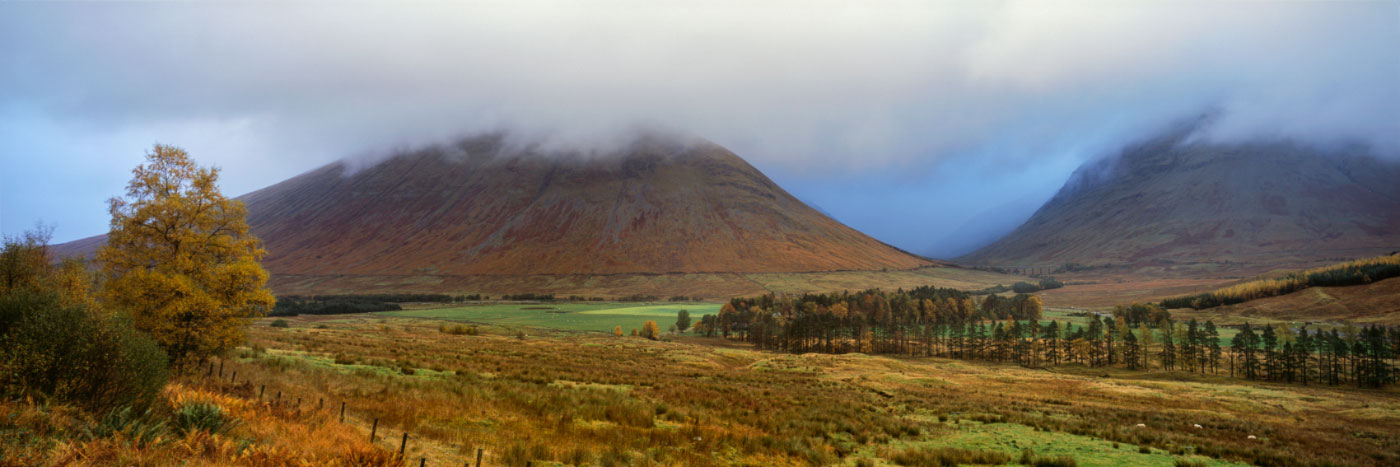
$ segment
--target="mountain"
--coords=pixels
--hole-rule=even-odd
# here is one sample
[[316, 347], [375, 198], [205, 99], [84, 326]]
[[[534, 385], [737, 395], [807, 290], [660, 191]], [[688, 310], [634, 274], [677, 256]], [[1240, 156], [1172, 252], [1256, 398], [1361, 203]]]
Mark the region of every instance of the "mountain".
[[1059, 192], [1024, 223], [1005, 237], [960, 259], [967, 263], [1009, 266], [1054, 266], [1072, 262], [1086, 265], [1117, 264], [1243, 263], [1249, 265], [1301, 265], [1385, 253], [1400, 246], [1400, 164], [1379, 160], [1358, 149], [1325, 151], [1291, 142], [1220, 144], [1191, 140], [1188, 131], [1178, 131], [1125, 148], [1119, 155], [1081, 166]]
[[[261, 238], [268, 253], [263, 264], [273, 275], [362, 276], [443, 275], [588, 275], [719, 272], [783, 272], [917, 268], [933, 263], [877, 241], [806, 206], [732, 152], [712, 143], [643, 137], [610, 154], [572, 153], [508, 144], [505, 135], [496, 134], [397, 155], [362, 169], [348, 162], [336, 162], [244, 196], [251, 231]], [[69, 245], [95, 245], [90, 238]]]

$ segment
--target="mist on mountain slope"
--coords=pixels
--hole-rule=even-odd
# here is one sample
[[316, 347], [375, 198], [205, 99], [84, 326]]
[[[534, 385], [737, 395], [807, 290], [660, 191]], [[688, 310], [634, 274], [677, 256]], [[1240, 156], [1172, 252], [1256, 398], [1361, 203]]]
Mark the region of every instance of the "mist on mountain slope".
[[922, 253], [988, 233], [959, 227], [1009, 204], [1027, 216], [1082, 163], [1209, 108], [1222, 115], [1201, 137], [1225, 142], [1284, 137], [1323, 142], [1356, 141], [1389, 155], [1400, 145], [1400, 49], [1395, 3], [1253, 3], [1137, 2], [1120, 4], [1016, 2], [830, 4], [818, 9], [805, 2], [707, 4], [617, 1], [597, 3], [516, 2], [489, 7], [435, 3], [342, 5], [330, 11], [303, 4], [0, 4], [0, 53], [10, 65], [0, 79], [0, 153], [15, 174], [2, 188], [0, 230], [16, 234], [41, 218], [58, 224], [55, 241], [86, 236], [106, 230], [105, 198], [119, 193], [146, 148], [156, 141], [184, 146], [203, 163], [221, 166], [225, 192], [240, 195], [345, 156], [364, 160], [491, 130], [544, 135], [554, 144], [587, 153], [639, 125], [667, 128], [705, 138], [732, 149], [800, 198], [820, 205], [835, 218], [896, 246]]

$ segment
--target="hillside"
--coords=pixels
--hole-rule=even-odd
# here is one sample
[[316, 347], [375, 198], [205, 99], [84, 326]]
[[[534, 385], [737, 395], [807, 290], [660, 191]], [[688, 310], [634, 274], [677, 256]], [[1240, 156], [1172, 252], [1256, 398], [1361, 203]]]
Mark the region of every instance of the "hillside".
[[[500, 276], [713, 273], [775, 273], [919, 268], [936, 264], [877, 241], [808, 207], [730, 151], [708, 142], [683, 143], [650, 137], [640, 138], [616, 154], [576, 154], [508, 147], [502, 135], [487, 135], [444, 146], [399, 154], [356, 171], [346, 162], [334, 163], [240, 197], [248, 206], [250, 229], [263, 240], [268, 253], [263, 263], [274, 276], [296, 277], [423, 276]], [[56, 247], [63, 255], [91, 251], [102, 239], [92, 237]]]
[[1080, 167], [1059, 192], [1020, 227], [996, 242], [960, 259], [971, 264], [1057, 266], [1066, 263], [1126, 265], [1161, 269], [1167, 265], [1211, 264], [1210, 268], [1309, 266], [1344, 258], [1371, 256], [1400, 248], [1400, 183], [1400, 166], [1373, 158], [1358, 150], [1325, 152], [1309, 147], [1284, 142], [1227, 145], [1188, 141], [1188, 131], [1181, 131], [1126, 148], [1121, 154]]
[[1288, 294], [1202, 310], [1182, 309], [1172, 309], [1173, 315], [1185, 319], [1196, 317], [1202, 320], [1213, 319], [1219, 323], [1262, 322], [1289, 322], [1379, 324], [1390, 326], [1400, 325], [1400, 278], [1393, 278], [1363, 285], [1339, 287], [1313, 287]]

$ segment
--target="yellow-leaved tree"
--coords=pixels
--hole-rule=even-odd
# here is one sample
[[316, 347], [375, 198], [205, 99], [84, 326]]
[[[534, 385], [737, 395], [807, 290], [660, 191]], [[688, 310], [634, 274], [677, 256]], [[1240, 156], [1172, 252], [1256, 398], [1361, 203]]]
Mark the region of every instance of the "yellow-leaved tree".
[[102, 298], [109, 307], [128, 311], [136, 327], [150, 334], [169, 355], [171, 364], [178, 370], [242, 343], [245, 329], [252, 318], [264, 315], [275, 303], [266, 285], [268, 275], [258, 262], [265, 253], [258, 239], [249, 233], [244, 203], [224, 197], [217, 189], [218, 169], [199, 167], [182, 148], [157, 144], [147, 155], [147, 161], [135, 169], [125, 197], [110, 199], [111, 227], [106, 245], [97, 253], [105, 276]]

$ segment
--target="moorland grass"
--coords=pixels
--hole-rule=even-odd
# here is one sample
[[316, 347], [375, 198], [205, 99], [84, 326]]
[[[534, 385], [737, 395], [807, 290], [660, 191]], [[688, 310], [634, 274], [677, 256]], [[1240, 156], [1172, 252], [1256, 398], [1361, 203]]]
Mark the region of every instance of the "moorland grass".
[[[231, 364], [288, 396], [347, 401], [353, 411], [352, 423], [367, 431], [371, 419], [390, 433], [412, 432], [423, 453], [436, 453], [433, 463], [466, 461], [481, 446], [490, 464], [521, 461], [610, 463], [807, 465], [890, 458], [908, 449], [959, 449], [1018, 457], [1027, 449], [1050, 465], [1058, 456], [1074, 456], [1080, 465], [1171, 465], [1178, 460], [1208, 463], [1222, 461], [1286, 465], [1323, 463], [1385, 465], [1400, 461], [1400, 399], [1389, 391], [1271, 385], [1227, 379], [1159, 372], [1143, 374], [1096, 369], [1047, 371], [940, 359], [850, 355], [794, 355], [682, 342], [661, 342], [599, 334], [521, 339], [490, 332], [479, 336], [442, 334], [432, 320], [359, 318], [335, 321], [325, 330], [297, 324], [285, 331], [253, 327], [251, 344], [269, 349]], [[337, 368], [334, 355], [385, 366], [382, 372]], [[442, 369], [435, 376], [407, 375], [389, 370], [402, 365]]]

